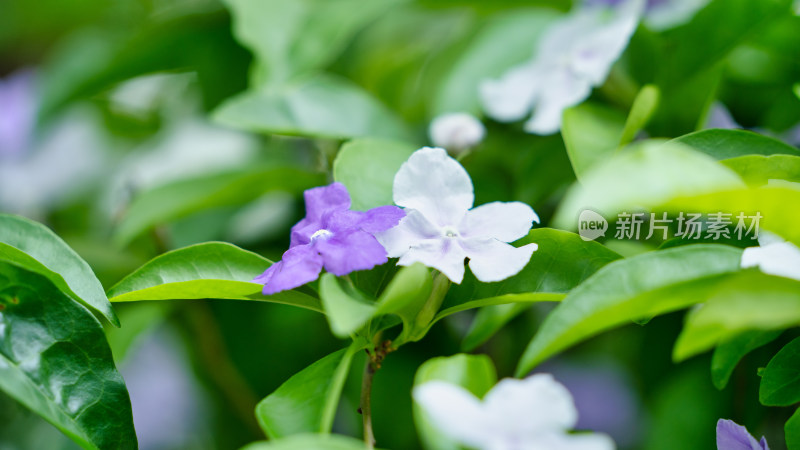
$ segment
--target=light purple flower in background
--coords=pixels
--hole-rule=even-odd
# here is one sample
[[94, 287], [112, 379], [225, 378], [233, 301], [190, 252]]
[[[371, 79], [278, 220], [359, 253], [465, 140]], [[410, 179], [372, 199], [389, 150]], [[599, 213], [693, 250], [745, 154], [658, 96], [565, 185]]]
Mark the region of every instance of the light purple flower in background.
[[37, 108], [34, 73], [29, 70], [22, 70], [4, 79], [0, 79], [0, 159], [20, 157], [29, 147], [36, 120]]
[[[673, 28], [686, 23], [690, 21], [698, 11], [708, 4], [711, 0], [647, 0], [644, 19], [646, 25], [651, 29], [657, 31], [662, 31]], [[620, 4], [624, 0], [587, 0], [586, 4], [599, 4], [613, 6]]]
[[253, 281], [264, 284], [263, 294], [269, 295], [285, 290], [292, 289], [317, 279], [322, 268], [340, 277], [355, 271], [370, 269], [388, 261], [387, 252], [374, 236], [375, 233], [385, 231], [398, 224], [405, 214], [399, 207], [389, 205], [378, 207], [365, 212], [350, 210], [351, 199], [344, 185], [337, 182], [330, 185], [307, 190], [304, 194], [306, 205], [306, 217], [292, 228], [290, 247], [283, 255], [282, 260], [272, 265]]
[[770, 450], [766, 440], [763, 436], [759, 442], [749, 433], [745, 427], [737, 424], [731, 420], [721, 419], [717, 422], [716, 432], [717, 436], [716, 441], [718, 450]]

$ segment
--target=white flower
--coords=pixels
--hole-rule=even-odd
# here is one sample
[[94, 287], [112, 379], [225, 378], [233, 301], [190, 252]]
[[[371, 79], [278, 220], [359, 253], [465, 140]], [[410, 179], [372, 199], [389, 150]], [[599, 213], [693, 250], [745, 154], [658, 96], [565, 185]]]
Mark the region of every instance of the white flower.
[[773, 235], [762, 232], [759, 238], [760, 246], [746, 248], [742, 254], [741, 263], [742, 268], [758, 267], [762, 272], [767, 274], [800, 280], [800, 248], [789, 242], [784, 242], [779, 238]]
[[645, 16], [645, 22], [648, 27], [655, 31], [663, 31], [689, 22], [699, 10], [703, 8], [708, 4], [710, 0], [663, 0], [653, 1], [651, 0]]
[[589, 96], [593, 87], [602, 84], [607, 77], [612, 65], [622, 54], [638, 24], [644, 5], [643, 0], [625, 0], [619, 7], [612, 9], [602, 6], [584, 7], [566, 17], [548, 29], [539, 42], [538, 49], [533, 60], [510, 70], [499, 80], [485, 80], [480, 87], [482, 102], [488, 115], [500, 121], [515, 121], [521, 119], [533, 109], [533, 115], [525, 124], [525, 131], [537, 134], [551, 134], [560, 130], [562, 114], [565, 109], [581, 102]]
[[393, 191], [394, 203], [406, 209], [406, 215], [397, 226], [376, 236], [387, 251], [389, 257], [400, 257], [398, 265], [410, 265], [416, 262], [437, 269], [453, 282], [460, 283], [465, 275], [464, 260], [469, 257], [471, 270], [480, 281], [489, 282], [502, 280], [519, 272], [526, 265], [538, 245], [532, 243], [516, 248], [508, 244], [527, 235], [534, 221], [540, 221], [530, 206], [520, 202], [492, 202], [472, 209], [474, 198], [472, 182], [465, 169], [442, 149], [425, 147], [417, 151], [403, 164], [394, 178]]
[[486, 130], [482, 123], [476, 118], [470, 114], [466, 113], [449, 113], [438, 116], [431, 122], [429, 130], [430, 139], [435, 146], [444, 148], [457, 153], [475, 146], [483, 140]]
[[487, 449], [496, 450], [601, 450], [614, 449], [614, 443], [608, 436], [600, 434], [567, 434], [577, 423], [578, 415], [569, 391], [549, 374], [537, 374], [522, 380], [504, 379], [489, 391], [482, 401], [460, 386], [441, 381], [431, 381], [416, 387], [413, 392], [414, 401], [424, 410], [428, 419], [436, 429], [458, 443], [481, 450]]

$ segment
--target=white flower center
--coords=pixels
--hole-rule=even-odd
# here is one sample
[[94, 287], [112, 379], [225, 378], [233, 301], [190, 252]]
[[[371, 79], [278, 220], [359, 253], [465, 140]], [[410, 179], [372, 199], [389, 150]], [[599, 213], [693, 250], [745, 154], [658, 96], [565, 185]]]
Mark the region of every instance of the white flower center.
[[330, 238], [333, 234], [332, 232], [326, 229], [321, 229], [312, 234], [312, 235], [310, 239], [311, 243], [319, 239], [323, 239], [324, 240]]
[[442, 233], [443, 237], [448, 238], [455, 238], [460, 237], [460, 236], [457, 229], [449, 226], [442, 229]]

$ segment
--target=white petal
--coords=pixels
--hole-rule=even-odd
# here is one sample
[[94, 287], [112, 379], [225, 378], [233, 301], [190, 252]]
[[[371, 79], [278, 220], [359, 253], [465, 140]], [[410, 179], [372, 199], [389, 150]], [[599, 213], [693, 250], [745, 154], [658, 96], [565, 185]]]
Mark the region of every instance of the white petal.
[[580, 103], [591, 95], [591, 84], [588, 79], [580, 78], [570, 71], [560, 70], [548, 76], [544, 82], [547, 87], [542, 93], [535, 105], [532, 117], [525, 123], [524, 128], [527, 132], [540, 135], [547, 135], [555, 133], [560, 130], [564, 110]]
[[[604, 434], [585, 433], [581, 434], [552, 433], [540, 436], [527, 443], [531, 449], [564, 450], [614, 450], [615, 446], [614, 441], [608, 436]], [[506, 447], [510, 450], [514, 447]]]
[[744, 250], [741, 261], [741, 268], [757, 267], [763, 272], [767, 274], [800, 280], [800, 249], [792, 243], [786, 242], [774, 243], [761, 247], [751, 247]]
[[472, 182], [466, 170], [454, 159], [448, 156], [444, 149], [425, 147], [413, 153], [396, 174], [393, 186], [393, 197], [396, 204], [403, 207], [418, 210], [432, 223], [439, 226], [454, 226], [461, 222], [464, 215], [472, 206], [474, 199]]
[[486, 130], [482, 123], [475, 117], [467, 113], [450, 113], [438, 116], [432, 121], [429, 130], [430, 138], [435, 146], [445, 148], [451, 151], [460, 151], [474, 147], [482, 141], [485, 135]]
[[440, 432], [459, 443], [478, 448], [484, 447], [492, 438], [493, 431], [488, 426], [488, 422], [479, 399], [462, 387], [442, 381], [429, 381], [413, 389], [413, 399], [424, 411], [431, 422]]
[[431, 239], [417, 243], [401, 256], [398, 265], [408, 266], [418, 262], [424, 265], [438, 270], [454, 283], [460, 284], [463, 278], [465, 272], [464, 261], [467, 255], [455, 239], [442, 237], [444, 238]]
[[489, 237], [505, 242], [512, 242], [526, 236], [530, 230], [533, 222], [539, 222], [539, 218], [530, 206], [521, 202], [492, 202], [474, 208], [467, 213], [459, 227], [459, 233], [463, 238], [484, 237]]
[[485, 413], [491, 418], [497, 434], [505, 436], [514, 436], [521, 440], [531, 441], [544, 433], [563, 432], [574, 427], [577, 422], [578, 414], [569, 391], [549, 374], [537, 374], [524, 379], [504, 379], [488, 392], [483, 400]]
[[419, 211], [409, 209], [405, 211], [406, 215], [396, 226], [384, 232], [376, 233], [375, 236], [379, 242], [386, 249], [388, 257], [394, 258], [402, 256], [405, 253], [412, 247], [426, 240], [439, 237], [440, 233]]
[[527, 265], [533, 253], [539, 246], [534, 243], [528, 244], [518, 248], [506, 243], [490, 238], [475, 238], [461, 240], [461, 245], [464, 249], [469, 260], [469, 267], [477, 279], [483, 282], [496, 282], [517, 274]]
[[511, 122], [522, 119], [531, 109], [541, 84], [537, 82], [537, 73], [529, 63], [512, 68], [498, 80], [484, 80], [480, 85], [480, 95], [484, 109], [489, 116], [500, 122]]
[[710, 0], [670, 0], [672, 1], [662, 2], [653, 6], [648, 10], [646, 18], [646, 23], [649, 28], [655, 31], [663, 31], [687, 23], [697, 12], [708, 4]]

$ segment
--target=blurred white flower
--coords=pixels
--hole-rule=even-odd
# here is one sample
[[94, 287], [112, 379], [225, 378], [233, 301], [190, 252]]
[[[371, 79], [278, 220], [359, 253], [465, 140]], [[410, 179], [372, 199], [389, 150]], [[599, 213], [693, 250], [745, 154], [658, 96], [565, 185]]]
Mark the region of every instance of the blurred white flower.
[[690, 21], [698, 11], [706, 6], [711, 0], [649, 0], [647, 6], [647, 10], [645, 14], [645, 23], [647, 27], [655, 31], [662, 31], [673, 28], [686, 23]]
[[486, 80], [481, 83], [480, 90], [483, 105], [488, 115], [500, 121], [510, 122], [521, 119], [532, 110], [533, 114], [525, 124], [525, 130], [531, 133], [546, 135], [560, 131], [563, 110], [580, 103], [590, 95], [592, 88], [603, 83], [607, 77], [614, 62], [621, 56], [637, 26], [644, 8], [644, 0], [624, 0], [617, 8], [600, 5], [585, 5], [547, 29], [539, 42], [534, 58], [528, 62], [513, 68], [498, 80]]
[[742, 254], [741, 267], [744, 268], [757, 267], [763, 272], [767, 274], [800, 280], [800, 248], [789, 242], [784, 242], [770, 234], [766, 234], [764, 238], [759, 237], [760, 246], [746, 248]]
[[444, 381], [431, 381], [416, 387], [413, 392], [414, 400], [423, 410], [434, 427], [451, 439], [461, 444], [481, 450], [545, 449], [550, 450], [606, 450], [615, 448], [613, 441], [604, 434], [570, 434], [569, 432], [577, 423], [578, 415], [569, 391], [549, 374], [537, 374], [522, 380], [512, 379], [503, 379], [480, 400], [464, 388]]
[[438, 116], [431, 122], [429, 130], [430, 138], [434, 146], [444, 148], [455, 153], [459, 153], [478, 145], [483, 139], [486, 132], [485, 128], [481, 122], [475, 117], [467, 113], [449, 113]]
[[486, 282], [499, 281], [514, 275], [524, 268], [538, 244], [533, 243], [517, 248], [507, 244], [527, 235], [534, 221], [538, 223], [539, 219], [531, 207], [521, 202], [493, 202], [471, 209], [474, 202], [473, 184], [466, 170], [443, 149], [425, 147], [417, 151], [403, 164], [394, 178], [393, 191], [394, 203], [406, 209], [406, 215], [397, 226], [375, 236], [385, 248], [389, 257], [399, 257], [398, 265], [409, 265], [418, 262], [438, 270], [453, 282], [460, 283], [465, 273], [464, 260], [469, 257], [469, 266], [478, 280]]

